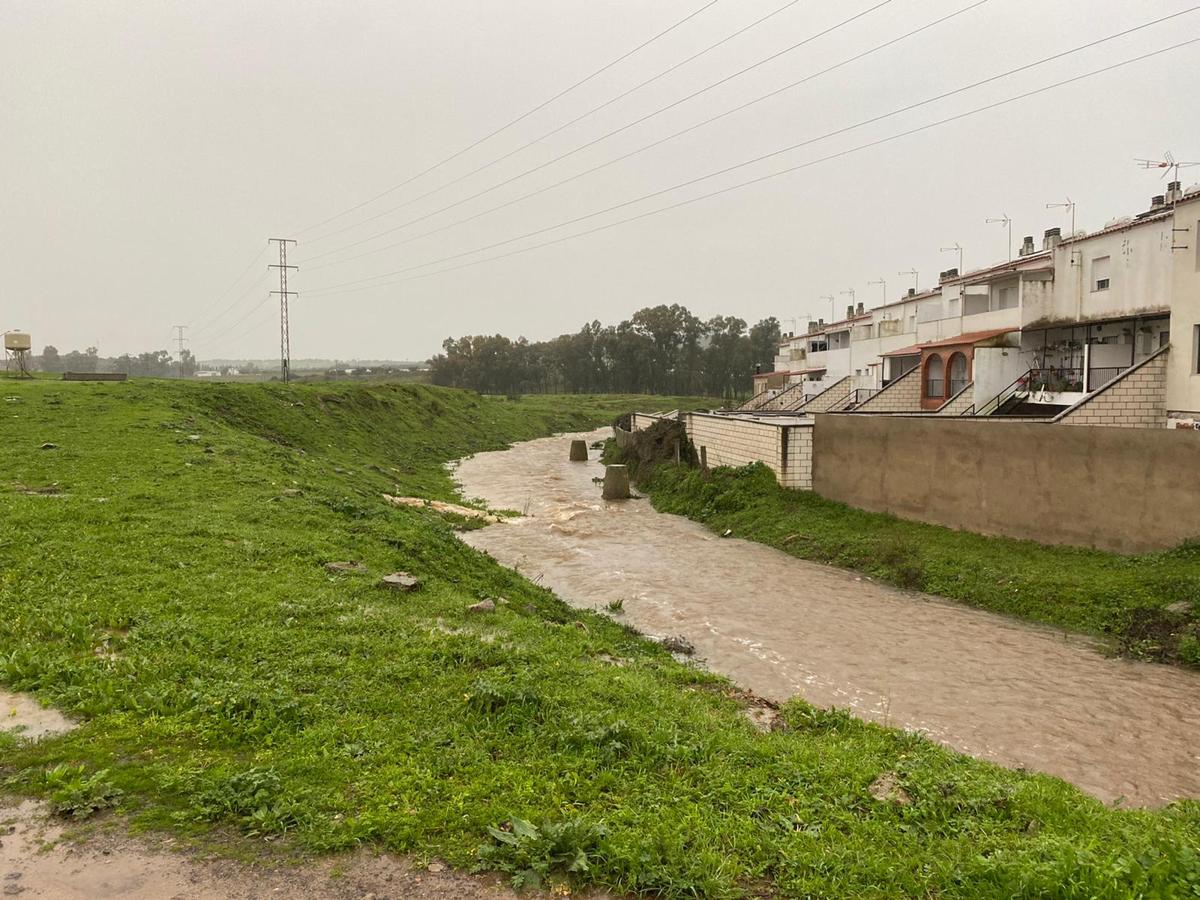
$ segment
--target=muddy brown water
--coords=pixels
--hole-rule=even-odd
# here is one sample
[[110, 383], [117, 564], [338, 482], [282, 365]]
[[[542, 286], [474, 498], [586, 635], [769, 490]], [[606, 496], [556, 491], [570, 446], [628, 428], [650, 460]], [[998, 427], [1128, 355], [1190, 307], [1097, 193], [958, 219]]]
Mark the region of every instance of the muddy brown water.
[[843, 570], [799, 560], [760, 544], [718, 536], [688, 519], [656, 512], [646, 499], [605, 503], [592, 479], [604, 474], [594, 450], [588, 463], [568, 462], [570, 439], [583, 436], [590, 442], [608, 435], [601, 431], [536, 440], [462, 461], [455, 471], [465, 496], [526, 513], [520, 518], [462, 534], [464, 540], [548, 587], [573, 606], [603, 609], [610, 600], [625, 599], [623, 620], [650, 635], [682, 635], [695, 643], [697, 659], [755, 692], [778, 701], [797, 695], [817, 705], [847, 708], [863, 718], [921, 732], [960, 751], [1009, 766], [1045, 772], [1066, 779], [1103, 800], [1154, 806], [1183, 797], [1200, 797], [1200, 675], [1178, 668], [1107, 658], [1088, 639], [1041, 628], [924, 595], [900, 591]]

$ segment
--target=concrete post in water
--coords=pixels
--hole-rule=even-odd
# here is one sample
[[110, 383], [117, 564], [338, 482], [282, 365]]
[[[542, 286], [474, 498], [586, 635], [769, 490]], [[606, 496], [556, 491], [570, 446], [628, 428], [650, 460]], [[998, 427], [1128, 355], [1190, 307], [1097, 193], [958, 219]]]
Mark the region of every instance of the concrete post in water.
[[628, 471], [625, 465], [607, 465], [603, 484], [602, 497], [606, 500], [614, 500], [629, 499], [631, 495]]
[[580, 461], [584, 462], [588, 462], [588, 450], [586, 441], [581, 439], [576, 439], [571, 442], [569, 454], [569, 461], [576, 462]]

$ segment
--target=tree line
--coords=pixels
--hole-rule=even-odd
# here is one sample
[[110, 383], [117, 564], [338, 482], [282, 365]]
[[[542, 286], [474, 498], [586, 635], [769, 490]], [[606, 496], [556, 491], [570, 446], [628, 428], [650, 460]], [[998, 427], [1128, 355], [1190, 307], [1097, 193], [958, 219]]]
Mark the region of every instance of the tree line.
[[44, 372], [109, 373], [123, 373], [137, 377], [191, 377], [196, 371], [196, 360], [191, 351], [184, 349], [178, 361], [167, 350], [149, 351], [134, 355], [126, 354], [116, 357], [101, 357], [96, 347], [90, 347], [83, 351], [74, 350], [62, 355], [54, 345], [46, 345], [37, 361], [37, 367]]
[[732, 398], [748, 395], [755, 370], [770, 371], [780, 336], [779, 322], [772, 316], [748, 327], [744, 319], [719, 315], [704, 322], [679, 304], [643, 308], [617, 325], [604, 326], [597, 320], [584, 325], [579, 332], [537, 342], [497, 335], [478, 335], [446, 339], [442, 352], [430, 360], [433, 384], [468, 388], [484, 393], [515, 395], [523, 393], [634, 393], [691, 395]]

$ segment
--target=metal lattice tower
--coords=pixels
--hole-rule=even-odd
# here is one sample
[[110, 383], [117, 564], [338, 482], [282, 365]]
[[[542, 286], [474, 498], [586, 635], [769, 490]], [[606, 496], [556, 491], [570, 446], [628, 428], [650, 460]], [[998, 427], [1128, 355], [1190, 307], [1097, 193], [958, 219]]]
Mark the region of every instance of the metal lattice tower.
[[295, 245], [297, 241], [290, 239], [273, 238], [268, 241], [278, 243], [279, 257], [279, 264], [271, 264], [267, 267], [279, 269], [280, 286], [279, 290], [270, 292], [280, 297], [280, 339], [281, 377], [286, 384], [290, 379], [290, 338], [289, 315], [289, 298], [299, 294], [288, 289], [288, 269], [298, 269], [298, 267], [287, 263], [287, 244]]
[[179, 377], [184, 378], [184, 354], [185, 345], [188, 340], [185, 336], [184, 333], [188, 326], [184, 325], [173, 325], [172, 328], [176, 333], [175, 340], [176, 340], [179, 356]]

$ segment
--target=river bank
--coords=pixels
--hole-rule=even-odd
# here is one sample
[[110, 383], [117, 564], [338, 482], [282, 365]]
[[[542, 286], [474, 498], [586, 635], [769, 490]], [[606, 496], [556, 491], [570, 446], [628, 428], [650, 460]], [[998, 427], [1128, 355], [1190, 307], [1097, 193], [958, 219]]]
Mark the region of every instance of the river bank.
[[[863, 719], [920, 732], [959, 751], [1006, 765], [1052, 773], [1109, 802], [1155, 805], [1200, 794], [1200, 770], [1195, 749], [1200, 732], [1200, 673], [1107, 657], [1083, 636], [1031, 625], [911, 591], [901, 591], [854, 572], [807, 562], [754, 542], [721, 537], [696, 522], [655, 511], [647, 499], [604, 504], [593, 481], [602, 471], [595, 452], [587, 465], [566, 461], [570, 435], [528, 442], [498, 453], [480, 454], [460, 464], [455, 474], [467, 495], [483, 497], [492, 506], [526, 510], [522, 519], [463, 535], [468, 542], [548, 587], [577, 607], [600, 609], [621, 600], [621, 619], [649, 634], [685, 636], [709, 666], [760, 694], [781, 702], [797, 695], [818, 706], [847, 708]], [[605, 434], [595, 431], [584, 436], [591, 443]]]

